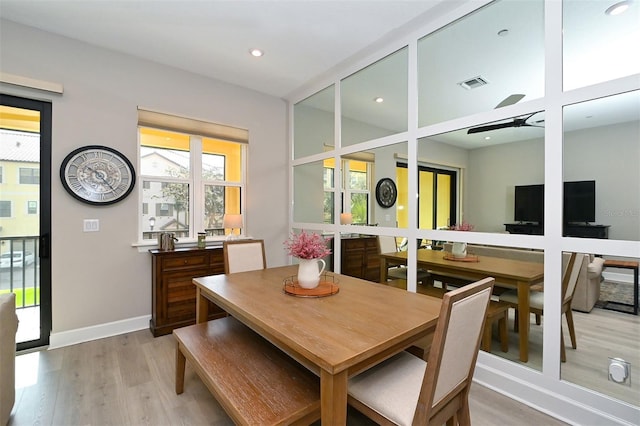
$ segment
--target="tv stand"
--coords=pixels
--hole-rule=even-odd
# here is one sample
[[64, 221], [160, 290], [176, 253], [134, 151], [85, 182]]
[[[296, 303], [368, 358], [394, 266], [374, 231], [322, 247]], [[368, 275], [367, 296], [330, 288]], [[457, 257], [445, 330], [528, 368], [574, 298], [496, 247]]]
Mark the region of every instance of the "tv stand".
[[589, 224], [577, 223], [568, 223], [564, 224], [563, 231], [563, 236], [568, 237], [594, 238], [601, 239], [608, 239], [608, 230], [611, 225], [593, 225]]
[[544, 227], [542, 224], [532, 223], [527, 223], [522, 222], [516, 223], [504, 224], [506, 231], [512, 234], [518, 234], [539, 235], [543, 235], [544, 231]]
[[[563, 236], [568, 237], [592, 238], [603, 239], [608, 239], [608, 230], [611, 225], [596, 225], [577, 223], [569, 223], [563, 225]], [[544, 227], [542, 224], [530, 223], [511, 223], [509, 224], [504, 224], [506, 231], [512, 234], [543, 235], [544, 233]]]

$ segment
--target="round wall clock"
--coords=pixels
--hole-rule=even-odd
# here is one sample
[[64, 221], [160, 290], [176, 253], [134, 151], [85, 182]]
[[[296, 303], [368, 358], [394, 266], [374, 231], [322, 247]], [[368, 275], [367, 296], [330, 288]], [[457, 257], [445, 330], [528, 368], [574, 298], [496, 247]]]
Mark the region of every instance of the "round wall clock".
[[96, 145], [91, 145], [76, 149], [67, 155], [61, 164], [60, 177], [64, 188], [75, 198], [83, 202], [94, 205], [107, 205], [115, 203], [127, 197], [133, 189], [135, 184], [135, 171], [131, 163], [124, 155], [112, 148]]
[[389, 178], [384, 178], [379, 180], [376, 186], [376, 199], [379, 205], [383, 207], [388, 208], [394, 205], [396, 201], [397, 197], [397, 188], [393, 180]]

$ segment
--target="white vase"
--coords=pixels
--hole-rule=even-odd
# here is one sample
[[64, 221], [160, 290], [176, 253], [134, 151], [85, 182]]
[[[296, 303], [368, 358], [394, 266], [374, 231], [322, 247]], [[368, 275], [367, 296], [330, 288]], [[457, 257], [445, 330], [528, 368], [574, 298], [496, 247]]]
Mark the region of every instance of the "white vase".
[[325, 261], [322, 259], [299, 259], [298, 278], [298, 283], [300, 287], [307, 289], [312, 289], [318, 286], [320, 281], [320, 276], [324, 270], [326, 265]]
[[465, 258], [467, 254], [467, 243], [458, 242], [454, 242], [452, 248], [452, 253], [454, 257], [459, 258]]

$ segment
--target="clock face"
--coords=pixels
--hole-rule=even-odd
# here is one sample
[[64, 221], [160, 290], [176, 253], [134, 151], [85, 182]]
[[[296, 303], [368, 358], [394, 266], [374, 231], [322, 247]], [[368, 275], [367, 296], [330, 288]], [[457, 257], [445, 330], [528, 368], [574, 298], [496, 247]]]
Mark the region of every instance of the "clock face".
[[383, 178], [377, 183], [376, 190], [376, 199], [379, 205], [383, 207], [388, 208], [394, 205], [396, 201], [397, 197], [397, 188], [393, 180], [389, 178]]
[[64, 158], [60, 170], [60, 176], [64, 187], [75, 198], [86, 203], [94, 205], [107, 205], [115, 203], [123, 199], [131, 193], [135, 184], [135, 172], [131, 163], [124, 155], [109, 147], [93, 145], [76, 149]]

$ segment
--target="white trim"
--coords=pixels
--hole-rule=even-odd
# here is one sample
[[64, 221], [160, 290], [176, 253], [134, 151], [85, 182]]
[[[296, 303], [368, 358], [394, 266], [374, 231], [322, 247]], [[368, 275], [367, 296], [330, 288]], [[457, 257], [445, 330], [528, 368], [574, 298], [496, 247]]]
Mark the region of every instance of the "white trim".
[[13, 85], [35, 89], [59, 94], [63, 94], [63, 85], [59, 83], [50, 82], [12, 74], [0, 71], [0, 82]]
[[57, 333], [50, 334], [50, 343], [48, 349], [54, 349], [86, 342], [90, 341], [145, 329], [149, 328], [150, 315], [143, 316], [116, 321]]

